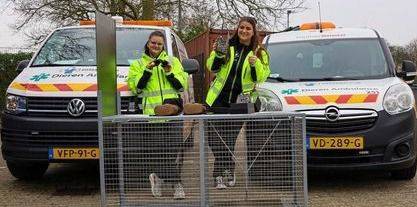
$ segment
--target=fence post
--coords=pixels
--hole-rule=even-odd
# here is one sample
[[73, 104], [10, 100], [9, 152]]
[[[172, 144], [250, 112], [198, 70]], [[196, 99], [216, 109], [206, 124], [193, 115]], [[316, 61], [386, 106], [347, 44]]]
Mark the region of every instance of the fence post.
[[306, 121], [304, 113], [301, 118], [302, 120], [302, 128], [301, 126], [302, 132], [302, 138], [303, 152], [302, 150], [303, 156], [303, 182], [304, 200], [304, 206], [308, 206], [308, 196], [307, 173], [307, 148], [306, 141], [307, 143], [306, 130]]
[[125, 190], [124, 181], [124, 171], [123, 152], [123, 144], [122, 135], [121, 122], [118, 122], [117, 125], [117, 147], [118, 167], [118, 172], [119, 186], [120, 206], [125, 206], [125, 193], [124, 188]]
[[291, 169], [292, 179], [291, 186], [294, 193], [293, 198], [292, 204], [295, 205], [299, 202], [297, 202], [299, 196], [298, 195], [296, 187], [297, 189], [296, 181], [297, 183], [297, 158], [296, 160], [297, 152], [295, 151], [296, 145], [297, 147], [296, 136], [296, 129], [295, 131], [296, 123], [296, 117], [294, 116], [289, 116], [290, 123], [291, 131], [291, 150], [290, 148], [291, 153], [291, 157], [292, 161], [291, 162], [292, 166]]
[[200, 166], [200, 206], [203, 207], [208, 206], [208, 201], [207, 203], [208, 198], [206, 182], [207, 177], [206, 168], [207, 163], [206, 161], [206, 157], [205, 136], [205, 130], [204, 126], [205, 122], [204, 120], [200, 118], [199, 121], [199, 142]]
[[101, 194], [100, 198], [101, 202], [101, 206], [104, 207], [106, 206], [106, 188], [105, 184], [104, 157], [104, 143], [103, 128], [104, 130], [101, 110], [101, 106], [102, 96], [101, 90], [98, 90], [98, 98], [97, 105], [99, 110], [98, 111], [98, 125], [99, 145], [99, 151], [100, 155], [99, 159], [100, 177], [100, 186]]

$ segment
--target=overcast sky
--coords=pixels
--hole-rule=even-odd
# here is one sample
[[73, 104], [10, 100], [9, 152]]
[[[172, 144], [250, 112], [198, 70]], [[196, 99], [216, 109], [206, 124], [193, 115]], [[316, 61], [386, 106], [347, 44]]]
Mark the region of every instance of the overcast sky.
[[[321, 0], [322, 19], [334, 22], [337, 26], [348, 27], [367, 27], [375, 29], [392, 44], [399, 45], [404, 45], [417, 38], [417, 0], [328, 0]], [[4, 9], [6, 0], [0, 0], [0, 8], [3, 8], [0, 12], [0, 47], [19, 47], [24, 46], [24, 35], [13, 32], [8, 26], [13, 24], [16, 18], [12, 11]], [[290, 15], [290, 21], [291, 25], [297, 25], [304, 22], [311, 22], [318, 21], [319, 15], [317, 7], [318, 0], [306, 0], [306, 6], [308, 9], [300, 13]]]
[[[322, 19], [334, 22], [337, 26], [348, 27], [366, 27], [375, 29], [392, 44], [400, 45], [404, 45], [417, 38], [417, 0], [320, 0], [322, 15]], [[306, 0], [306, 5], [309, 9], [301, 13], [290, 16], [290, 23], [296, 25], [304, 22], [317, 21], [319, 17], [318, 7], [317, 4], [318, 0]]]

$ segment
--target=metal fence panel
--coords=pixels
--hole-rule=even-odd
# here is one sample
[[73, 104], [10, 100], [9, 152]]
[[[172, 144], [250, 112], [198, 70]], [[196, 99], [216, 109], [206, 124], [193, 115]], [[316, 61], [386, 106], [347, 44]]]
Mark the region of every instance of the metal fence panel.
[[[109, 117], [103, 118], [103, 145], [104, 164], [101, 171], [105, 190], [102, 193], [104, 205], [109, 206], [307, 206], [307, 199], [305, 145], [305, 127], [304, 116], [300, 114], [268, 113], [258, 113], [247, 115], [211, 115], [160, 117], [134, 116], [130, 115]], [[150, 180], [163, 181], [161, 187], [161, 196], [152, 193]], [[178, 182], [182, 184], [186, 199], [174, 199], [174, 195]]]

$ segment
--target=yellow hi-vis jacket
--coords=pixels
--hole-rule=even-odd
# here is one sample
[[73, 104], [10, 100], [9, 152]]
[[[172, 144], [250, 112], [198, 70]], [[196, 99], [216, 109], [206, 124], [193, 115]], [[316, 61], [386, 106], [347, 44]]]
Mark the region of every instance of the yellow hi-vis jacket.
[[[250, 56], [254, 55], [253, 51], [250, 51], [245, 58], [242, 68], [242, 75], [241, 79], [242, 83], [242, 94], [250, 94], [254, 90], [257, 83], [261, 83], [265, 81], [268, 77], [270, 73], [269, 62], [269, 56], [265, 50], [262, 50], [261, 55], [262, 62], [259, 57], [256, 61], [254, 66], [255, 68], [257, 80], [256, 81], [252, 80], [251, 71], [251, 67], [248, 60]], [[217, 72], [216, 77], [209, 90], [206, 98], [206, 102], [210, 107], [217, 98], [224, 86], [232, 67], [234, 59], [231, 57], [235, 57], [235, 50], [232, 45], [229, 49], [230, 53], [228, 62], [222, 65], [219, 71]], [[211, 71], [214, 60], [216, 56], [216, 52], [212, 51], [206, 63], [207, 68]]]
[[[187, 90], [188, 86], [188, 74], [184, 71], [181, 63], [177, 58], [168, 56], [166, 52], [162, 51], [157, 59], [169, 61], [171, 66], [171, 71], [168, 73], [165, 72], [161, 65], [156, 66], [152, 69], [147, 69], [146, 66], [155, 59], [143, 53], [140, 59], [136, 60], [131, 63], [128, 75], [127, 82], [129, 88], [133, 94], [141, 96], [142, 100], [143, 114], [154, 115], [154, 108], [158, 105], [163, 104], [164, 100], [169, 99], [176, 99], [180, 98], [180, 94], [183, 90]], [[152, 73], [145, 87], [141, 91], [137, 87], [138, 83], [144, 74], [145, 70]], [[172, 87], [166, 76], [170, 75], [172, 74], [181, 83], [182, 87], [179, 91]]]

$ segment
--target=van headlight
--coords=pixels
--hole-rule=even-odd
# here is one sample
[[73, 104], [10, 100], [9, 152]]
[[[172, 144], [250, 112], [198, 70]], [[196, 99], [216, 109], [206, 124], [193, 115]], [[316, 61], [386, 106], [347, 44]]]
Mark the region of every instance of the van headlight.
[[414, 105], [414, 101], [415, 102], [413, 93], [409, 86], [404, 83], [399, 83], [401, 84], [397, 84], [390, 87], [385, 94], [383, 102], [383, 106], [386, 111], [390, 114], [392, 115], [404, 112], [411, 110]]
[[6, 111], [12, 113], [16, 114], [27, 111], [26, 110], [26, 98], [24, 97], [8, 94], [6, 97]]
[[282, 111], [282, 104], [279, 98], [276, 94], [269, 90], [260, 88], [262, 89], [256, 89], [252, 98], [257, 99], [260, 101], [260, 110], [258, 111]]

